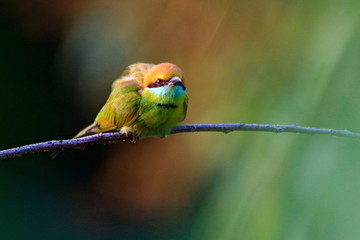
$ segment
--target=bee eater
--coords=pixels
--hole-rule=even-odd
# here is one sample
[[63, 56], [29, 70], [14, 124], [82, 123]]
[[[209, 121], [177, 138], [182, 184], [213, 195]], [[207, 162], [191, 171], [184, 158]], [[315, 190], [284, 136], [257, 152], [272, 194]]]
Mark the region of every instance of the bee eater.
[[142, 138], [151, 136], [164, 137], [168, 135], [176, 124], [184, 120], [187, 111], [188, 99], [186, 91], [184, 75], [181, 69], [177, 66], [171, 63], [161, 63], [157, 65], [145, 63], [136, 63], [128, 66], [120, 77], [112, 83], [112, 90], [108, 99], [96, 117], [93, 123], [78, 133], [74, 138], [78, 138], [87, 135], [111, 131], [119, 131], [127, 135], [131, 135], [136, 138]]

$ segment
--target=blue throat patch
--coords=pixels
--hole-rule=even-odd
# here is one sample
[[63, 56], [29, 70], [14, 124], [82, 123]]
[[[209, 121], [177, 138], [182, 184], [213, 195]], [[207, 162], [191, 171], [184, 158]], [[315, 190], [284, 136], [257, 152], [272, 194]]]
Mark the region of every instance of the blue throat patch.
[[182, 88], [183, 87], [178, 85], [174, 86], [169, 86], [166, 85], [166, 86], [157, 87], [153, 88], [149, 88], [146, 90], [160, 98], [167, 98], [176, 99], [182, 97], [185, 93], [184, 89]]

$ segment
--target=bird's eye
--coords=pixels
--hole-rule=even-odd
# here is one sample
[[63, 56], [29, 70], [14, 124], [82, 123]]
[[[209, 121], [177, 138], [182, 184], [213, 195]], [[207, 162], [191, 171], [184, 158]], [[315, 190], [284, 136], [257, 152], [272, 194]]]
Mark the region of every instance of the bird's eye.
[[163, 84], [164, 80], [160, 79], [157, 79], [156, 82], [156, 84], [161, 85]]
[[157, 79], [156, 81], [149, 84], [148, 87], [151, 88], [163, 86], [165, 83], [165, 81], [161, 79]]

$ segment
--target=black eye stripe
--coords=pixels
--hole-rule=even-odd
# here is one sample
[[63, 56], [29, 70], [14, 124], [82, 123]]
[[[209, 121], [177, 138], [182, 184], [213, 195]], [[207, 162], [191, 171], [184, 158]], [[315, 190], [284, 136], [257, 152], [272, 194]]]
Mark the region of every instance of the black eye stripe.
[[154, 82], [149, 84], [148, 87], [149, 88], [159, 87], [164, 85], [166, 82], [164, 80], [158, 79]]
[[[154, 82], [151, 83], [146, 87], [150, 88], [154, 88], [162, 86], [167, 84], [169, 82], [161, 79], [158, 79]], [[178, 82], [175, 84], [181, 86], [184, 91], [186, 90], [186, 88], [182, 82]]]
[[156, 83], [151, 83], [146, 87], [151, 88], [158, 87]]

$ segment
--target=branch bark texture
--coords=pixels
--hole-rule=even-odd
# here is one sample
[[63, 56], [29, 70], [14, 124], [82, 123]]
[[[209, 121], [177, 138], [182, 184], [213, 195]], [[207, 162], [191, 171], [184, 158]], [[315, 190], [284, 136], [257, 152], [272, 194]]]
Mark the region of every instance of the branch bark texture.
[[[278, 133], [287, 132], [311, 135], [324, 135], [351, 138], [360, 140], [360, 133], [344, 130], [321, 128], [316, 128], [291, 125], [278, 125], [256, 124], [234, 123], [232, 124], [197, 124], [177, 126], [173, 129], [171, 134], [190, 132], [220, 132], [227, 133], [235, 131], [257, 131]], [[83, 149], [87, 146], [93, 144], [109, 144], [123, 140], [130, 140], [134, 138], [131, 136], [127, 136], [119, 132], [108, 132], [110, 133], [105, 133], [93, 135], [75, 139], [63, 140], [55, 140], [37, 143], [13, 148], [0, 151], [0, 160], [18, 157], [25, 155], [56, 150], [63, 150], [72, 148], [77, 149]]]

